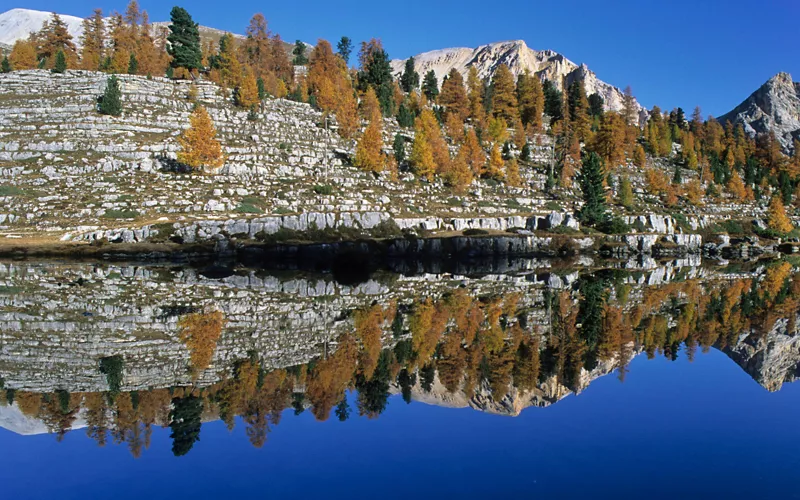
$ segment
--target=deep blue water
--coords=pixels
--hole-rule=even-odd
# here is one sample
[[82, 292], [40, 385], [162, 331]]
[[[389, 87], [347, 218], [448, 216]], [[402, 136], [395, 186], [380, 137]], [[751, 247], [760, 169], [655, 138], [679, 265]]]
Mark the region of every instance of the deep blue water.
[[660, 357], [648, 361], [643, 354], [633, 360], [624, 384], [612, 374], [594, 381], [585, 391], [545, 408], [528, 408], [517, 417], [497, 416], [473, 410], [436, 407], [391, 397], [386, 411], [377, 419], [353, 417], [342, 423], [333, 418], [318, 423], [308, 411], [296, 417], [288, 410], [260, 450], [249, 444], [241, 421], [230, 434], [222, 422], [204, 423], [199, 441], [187, 456], [173, 457], [169, 429], [155, 428], [151, 447], [135, 460], [124, 445], [101, 448], [81, 430], [71, 431], [60, 444], [52, 435], [20, 436], [0, 428], [0, 498], [232, 498], [484, 498], [800, 498], [800, 384], [787, 384], [777, 393], [768, 393], [725, 355], [713, 349], [690, 362], [683, 356], [674, 362]]

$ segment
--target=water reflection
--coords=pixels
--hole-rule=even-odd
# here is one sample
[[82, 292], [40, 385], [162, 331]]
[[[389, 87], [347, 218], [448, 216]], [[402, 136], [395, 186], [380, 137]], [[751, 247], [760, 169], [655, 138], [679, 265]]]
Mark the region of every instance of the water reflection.
[[517, 263], [513, 272], [473, 275], [382, 272], [359, 284], [342, 284], [325, 275], [265, 272], [246, 268], [210, 277], [191, 268], [97, 264], [5, 263], [0, 272], [0, 425], [19, 434], [53, 433], [56, 440], [80, 429], [100, 446], [125, 444], [136, 458], [149, 447], [154, 426], [169, 427], [174, 456], [189, 454], [199, 438], [203, 422], [220, 419], [231, 429], [241, 421], [252, 446], [262, 447], [288, 413], [310, 412], [317, 420], [379, 417], [386, 410], [390, 396], [397, 394], [407, 403], [415, 401], [514, 416], [530, 406], [545, 407], [586, 389], [596, 378], [613, 373], [624, 382], [630, 361], [637, 356], [690, 359], [713, 348], [725, 353], [767, 390], [776, 391], [799, 375], [800, 347], [795, 335], [800, 292], [800, 274], [789, 261], [777, 261], [745, 266], [711, 267], [682, 262], [629, 270], [576, 271], [568, 267], [540, 267]]

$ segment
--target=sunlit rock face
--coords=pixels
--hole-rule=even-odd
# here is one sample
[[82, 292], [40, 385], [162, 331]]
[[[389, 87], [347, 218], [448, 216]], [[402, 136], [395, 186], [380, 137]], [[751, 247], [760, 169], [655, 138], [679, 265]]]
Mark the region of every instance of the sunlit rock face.
[[[585, 64], [578, 65], [568, 59], [563, 55], [551, 50], [543, 50], [539, 51], [529, 48], [523, 39], [491, 43], [474, 48], [449, 48], [430, 51], [414, 56], [416, 71], [422, 76], [432, 70], [440, 83], [450, 70], [457, 69], [465, 78], [471, 66], [475, 67], [481, 79], [490, 79], [501, 64], [506, 64], [515, 76], [527, 71], [540, 78], [552, 81], [560, 89], [564, 80], [568, 84], [576, 80], [582, 80], [588, 96], [597, 92], [603, 99], [607, 110], [619, 111], [623, 109], [623, 93], [620, 89], [600, 80]], [[394, 60], [390, 63], [395, 74], [400, 74], [404, 70], [405, 60]], [[637, 103], [640, 110], [640, 118], [644, 120], [648, 113]]]
[[718, 119], [721, 123], [730, 122], [743, 125], [745, 132], [752, 136], [765, 133], [773, 132], [783, 147], [784, 151], [789, 152], [793, 150], [793, 139], [800, 139], [800, 82], [794, 82], [790, 74], [786, 73], [779, 73], [766, 82], [738, 106]]

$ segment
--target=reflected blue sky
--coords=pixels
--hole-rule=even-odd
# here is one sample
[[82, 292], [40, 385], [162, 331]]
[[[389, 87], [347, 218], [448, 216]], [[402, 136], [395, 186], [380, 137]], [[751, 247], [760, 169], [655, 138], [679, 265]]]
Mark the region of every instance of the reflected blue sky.
[[346, 422], [316, 422], [308, 411], [297, 417], [287, 410], [261, 450], [250, 446], [241, 421], [231, 434], [221, 422], [204, 423], [199, 441], [188, 455], [175, 459], [170, 450], [169, 429], [155, 428], [151, 447], [138, 459], [132, 458], [125, 445], [100, 448], [80, 430], [73, 431], [59, 444], [52, 435], [20, 436], [0, 429], [2, 498], [95, 498], [111, 495], [117, 498], [228, 498], [235, 495], [257, 498], [444, 498], [527, 497], [550, 498], [799, 498], [800, 386], [788, 383], [777, 393], [767, 392], [723, 354], [713, 349], [693, 361], [635, 358], [624, 384], [611, 375], [594, 381], [581, 395], [570, 396], [548, 408], [529, 408], [516, 418], [486, 414], [469, 409], [452, 409], [416, 403], [406, 405], [398, 395], [390, 398], [386, 412], [374, 421], [353, 416]]

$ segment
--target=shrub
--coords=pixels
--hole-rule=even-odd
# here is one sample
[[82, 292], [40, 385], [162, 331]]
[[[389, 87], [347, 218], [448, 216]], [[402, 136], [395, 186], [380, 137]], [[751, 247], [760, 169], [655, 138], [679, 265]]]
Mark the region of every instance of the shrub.
[[610, 217], [599, 225], [598, 229], [607, 234], [620, 234], [629, 233], [631, 230], [630, 226], [620, 217]]
[[316, 185], [312, 188], [316, 194], [323, 195], [331, 195], [332, 193], [332, 187], [329, 185]]

